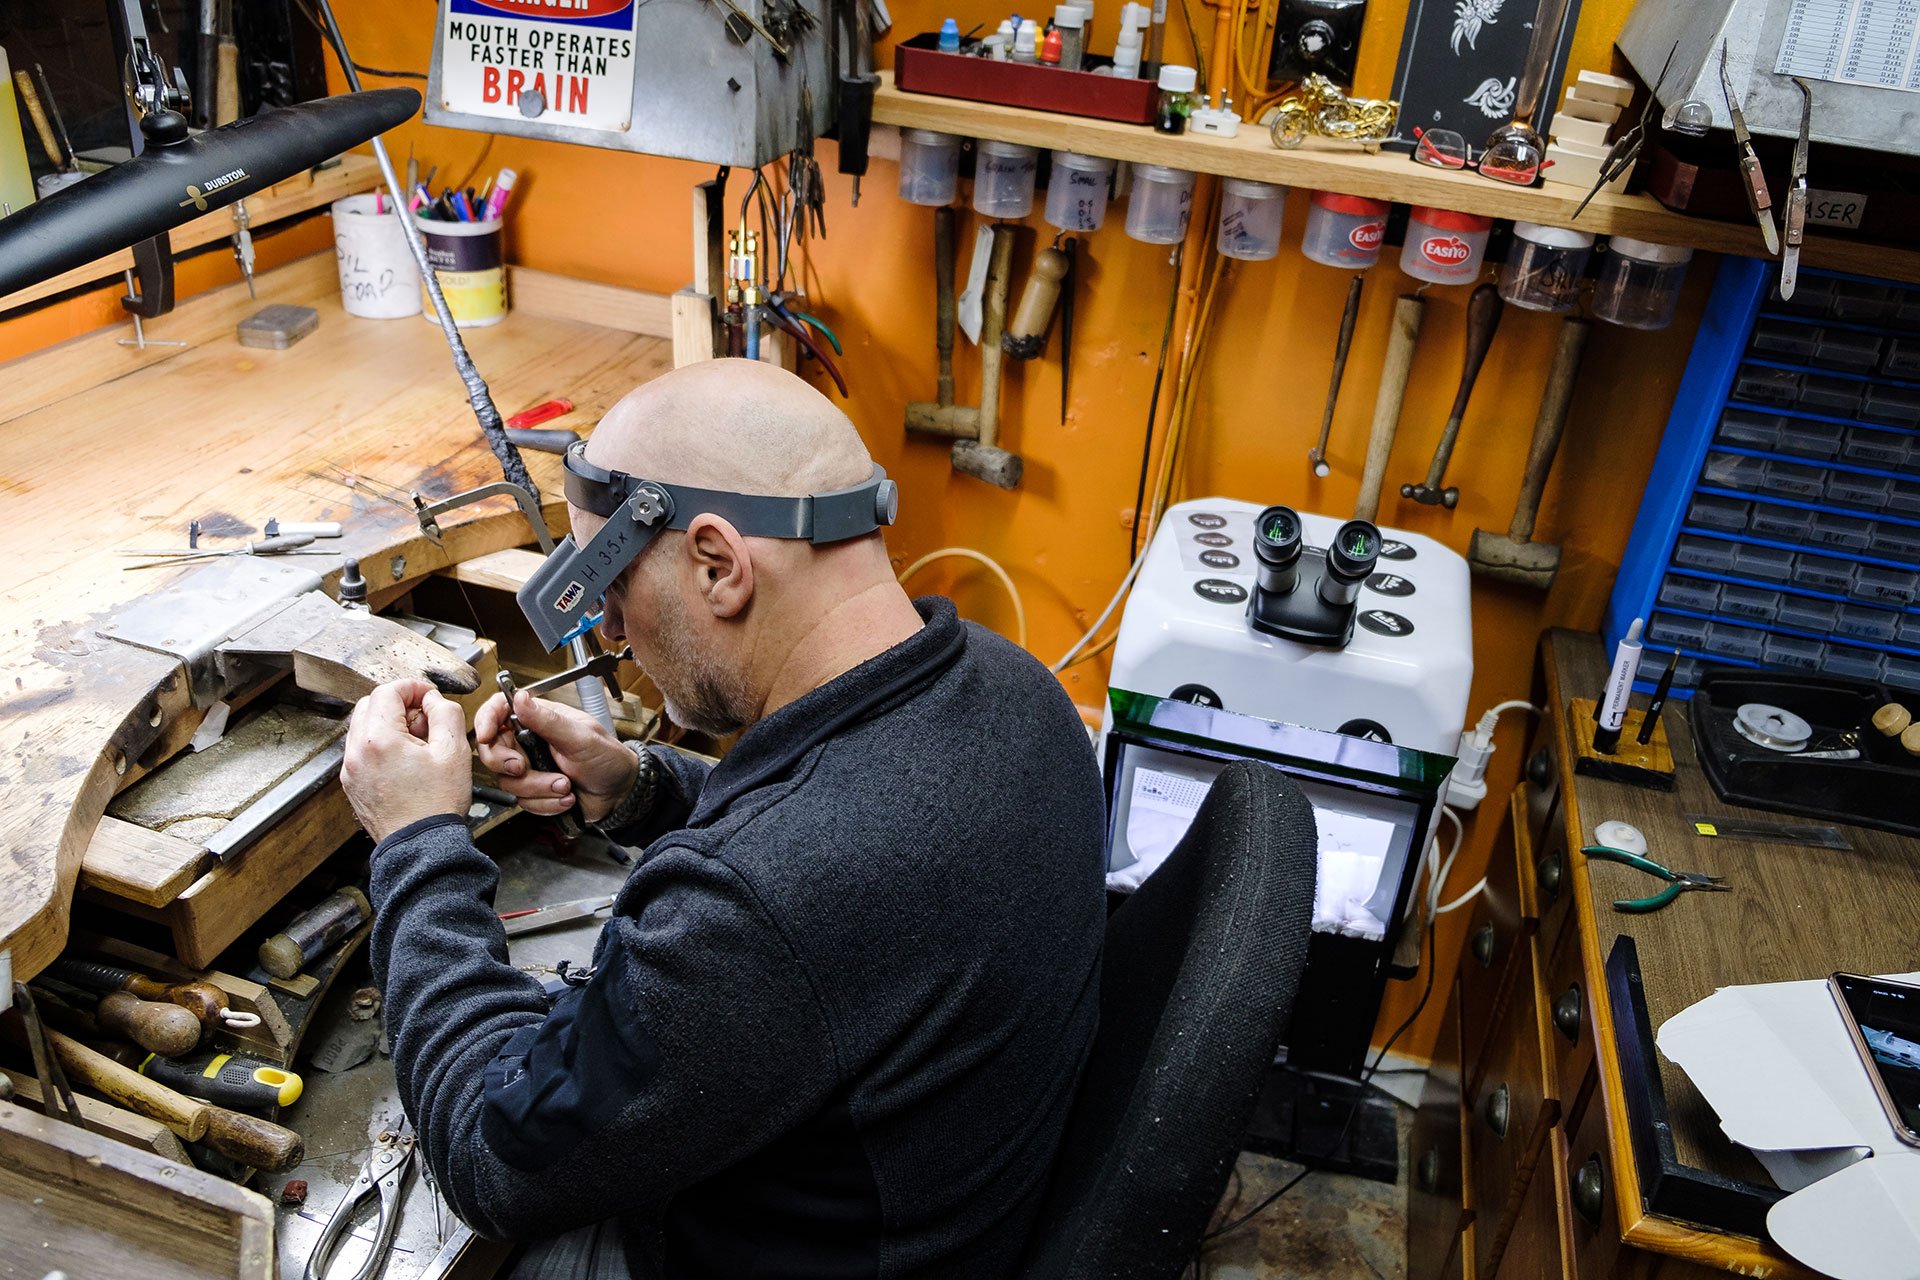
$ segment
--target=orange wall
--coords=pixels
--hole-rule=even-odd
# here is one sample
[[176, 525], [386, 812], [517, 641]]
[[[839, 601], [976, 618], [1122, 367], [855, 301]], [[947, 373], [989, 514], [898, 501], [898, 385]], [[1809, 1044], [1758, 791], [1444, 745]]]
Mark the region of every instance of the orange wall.
[[[1030, 366], [1010, 361], [1002, 441], [1027, 459], [1022, 489], [1007, 494], [951, 472], [943, 444], [902, 438], [901, 406], [934, 393], [932, 215], [895, 198], [893, 166], [876, 162], [857, 209], [825, 143], [828, 236], [809, 251], [811, 305], [846, 341], [851, 413], [878, 459], [903, 483], [903, 517], [891, 543], [900, 563], [947, 544], [973, 546], [1001, 560], [1026, 598], [1032, 652], [1051, 662], [1104, 606], [1128, 563], [1125, 517], [1133, 502], [1144, 418], [1172, 275], [1165, 250], [1127, 240], [1115, 219], [1083, 246], [1071, 414], [1059, 422], [1057, 345]], [[1411, 286], [1388, 259], [1371, 272], [1336, 420], [1328, 479], [1312, 480], [1304, 457], [1319, 420], [1348, 275], [1306, 262], [1296, 251], [1306, 200], [1296, 193], [1287, 212], [1287, 241], [1278, 260], [1237, 265], [1224, 290], [1178, 496], [1223, 495], [1337, 514], [1352, 509], [1393, 296]], [[1696, 262], [1679, 318], [1669, 331], [1644, 335], [1597, 324], [1536, 536], [1564, 544], [1566, 565], [1552, 594], [1476, 586], [1474, 709], [1527, 693], [1537, 634], [1544, 625], [1596, 626], [1709, 286], [1713, 262]], [[713, 176], [707, 167], [607, 151], [413, 126], [388, 139], [399, 157], [411, 147], [444, 178], [465, 172], [488, 147], [475, 182], [503, 164], [521, 171], [509, 251], [523, 265], [650, 290], [670, 292], [691, 280], [690, 185]], [[1506, 530], [1558, 320], [1509, 308], [1478, 385], [1449, 478], [1464, 491], [1455, 512], [1385, 499], [1380, 521], [1428, 534], [1465, 553], [1473, 527]], [[1461, 355], [1465, 289], [1432, 289], [1387, 488], [1422, 475], [1452, 397]], [[425, 70], [433, 28], [425, 7], [336, 0], [355, 58], [364, 65]], [[1010, 631], [1011, 613], [986, 573], [952, 560], [923, 573], [915, 589], [951, 592], [966, 615]], [[1405, 3], [1373, 0], [1358, 90], [1383, 92], [1396, 56]], [[1586, 0], [1571, 65], [1603, 67], [1630, 0]], [[1436, 999], [1398, 1049], [1423, 1057], [1431, 1049], [1467, 912], [1444, 922]], [[896, 34], [910, 35], [953, 13], [963, 29], [1002, 10], [983, 0], [950, 10], [924, 0], [894, 0]], [[1483, 868], [1502, 806], [1492, 802], [1471, 818], [1453, 891], [1472, 884]], [[1496, 798], [1517, 778], [1521, 735], [1509, 724], [1488, 780]], [[1098, 706], [1107, 674], [1099, 660], [1068, 672], [1064, 683], [1079, 704]], [[1395, 984], [1382, 1015], [1382, 1035], [1410, 1009], [1420, 984]], [[977, 395], [977, 362], [963, 350], [956, 373], [961, 400]], [[1110, 45], [1118, 0], [1105, 0], [1092, 44]], [[16, 324], [0, 326], [0, 355], [21, 349]], [[1171, 45], [1188, 48], [1176, 5]], [[1213, 11], [1194, 3], [1205, 41]], [[1027, 226], [1051, 236], [1036, 211]]]

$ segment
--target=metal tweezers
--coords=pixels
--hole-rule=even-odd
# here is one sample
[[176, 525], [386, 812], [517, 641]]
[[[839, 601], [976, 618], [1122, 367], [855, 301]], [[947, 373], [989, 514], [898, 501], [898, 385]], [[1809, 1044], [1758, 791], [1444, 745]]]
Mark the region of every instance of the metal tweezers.
[[1780, 243], [1771, 212], [1772, 203], [1763, 172], [1728, 72], [1726, 44], [1724, 40], [1720, 53], [1720, 76], [1730, 116], [1733, 135], [1740, 152], [1740, 166], [1750, 210], [1761, 232], [1768, 256], [1777, 256], [1780, 251]]
[[1792, 159], [1784, 220], [1784, 249], [1779, 290], [1782, 299], [1791, 299], [1796, 286], [1799, 260], [1809, 202], [1809, 186], [1807, 176], [1811, 121], [1812, 96], [1810, 88], [1804, 80], [1796, 76], [1793, 81], [1803, 95], [1801, 118]]
[[380, 1133], [373, 1151], [351, 1187], [343, 1195], [326, 1222], [305, 1268], [305, 1280], [325, 1280], [327, 1269], [342, 1238], [349, 1233], [355, 1212], [363, 1200], [377, 1197], [379, 1207], [374, 1226], [374, 1238], [365, 1261], [348, 1280], [371, 1280], [385, 1267], [399, 1219], [401, 1195], [413, 1155], [416, 1137], [409, 1121], [403, 1118], [398, 1126]]

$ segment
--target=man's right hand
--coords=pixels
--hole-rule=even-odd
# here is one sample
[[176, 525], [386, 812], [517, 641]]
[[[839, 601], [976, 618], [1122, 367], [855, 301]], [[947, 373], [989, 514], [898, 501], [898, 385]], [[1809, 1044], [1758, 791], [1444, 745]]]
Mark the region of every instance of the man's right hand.
[[546, 742], [559, 772], [533, 771], [508, 722], [505, 695], [497, 694], [483, 705], [475, 718], [474, 731], [479, 759], [497, 775], [500, 787], [515, 796], [524, 810], [547, 817], [567, 811], [578, 800], [581, 818], [590, 824], [601, 820], [625, 798], [637, 777], [638, 760], [602, 723], [578, 709], [520, 692], [514, 708], [522, 724]]

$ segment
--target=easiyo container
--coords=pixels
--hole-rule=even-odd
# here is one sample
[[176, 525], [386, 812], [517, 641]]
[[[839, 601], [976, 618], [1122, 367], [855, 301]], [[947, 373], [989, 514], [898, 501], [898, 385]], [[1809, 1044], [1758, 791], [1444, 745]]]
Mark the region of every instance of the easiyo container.
[[1310, 197], [1310, 206], [1301, 248], [1303, 255], [1325, 265], [1357, 270], [1371, 267], [1379, 257], [1390, 207], [1388, 202], [1326, 191], [1313, 191]]
[[1493, 218], [1415, 205], [1411, 209], [1400, 261], [1401, 269], [1411, 277], [1437, 284], [1470, 283], [1479, 275]]

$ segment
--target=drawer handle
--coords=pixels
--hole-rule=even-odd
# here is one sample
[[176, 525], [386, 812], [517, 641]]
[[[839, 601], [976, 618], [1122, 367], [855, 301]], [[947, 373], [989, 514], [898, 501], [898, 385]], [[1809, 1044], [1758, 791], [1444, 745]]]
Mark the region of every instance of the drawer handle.
[[1595, 1153], [1573, 1173], [1571, 1183], [1571, 1200], [1573, 1208], [1591, 1227], [1598, 1228], [1601, 1224], [1604, 1201], [1605, 1179], [1600, 1157]]
[[1485, 1118], [1488, 1125], [1497, 1138], [1504, 1139], [1508, 1130], [1510, 1119], [1511, 1096], [1509, 1086], [1503, 1082], [1494, 1089], [1488, 1096], [1485, 1107]]
[[1582, 996], [1580, 986], [1576, 983], [1558, 996], [1553, 1003], [1552, 1016], [1555, 1026], [1569, 1043], [1578, 1043], [1582, 1008]]
[[1481, 926], [1471, 937], [1470, 944], [1472, 955], [1482, 967], [1491, 967], [1493, 962], [1497, 935], [1493, 925], [1489, 923]]
[[1553, 763], [1550, 748], [1542, 747], [1529, 758], [1526, 771], [1528, 780], [1536, 787], [1545, 789], [1553, 780]]
[[1536, 868], [1536, 882], [1545, 900], [1549, 902], [1556, 900], [1560, 890], [1563, 873], [1563, 863], [1560, 851], [1556, 850], [1539, 859]]
[[1420, 1157], [1417, 1167], [1418, 1186], [1423, 1192], [1434, 1193], [1438, 1191], [1441, 1159], [1438, 1149], [1429, 1149]]

